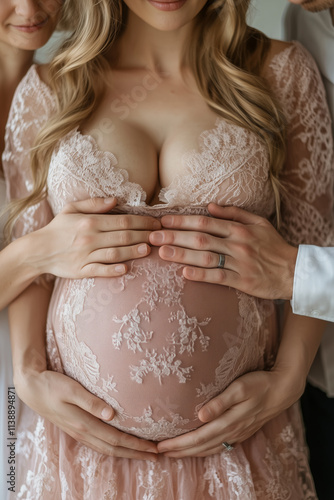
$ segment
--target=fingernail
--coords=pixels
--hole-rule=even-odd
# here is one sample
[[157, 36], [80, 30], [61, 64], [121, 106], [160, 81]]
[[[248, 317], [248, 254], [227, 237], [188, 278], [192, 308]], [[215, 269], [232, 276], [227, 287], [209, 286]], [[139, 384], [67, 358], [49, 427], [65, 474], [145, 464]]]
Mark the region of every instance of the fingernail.
[[144, 245], [140, 245], [138, 248], [138, 253], [143, 255], [147, 253], [147, 245], [143, 244]]
[[168, 227], [172, 226], [174, 218], [171, 216], [164, 216], [162, 219], [162, 225], [166, 227]]
[[187, 268], [185, 271], [185, 273], [186, 277], [190, 278], [194, 278], [195, 276], [195, 270], [191, 268]]
[[110, 420], [112, 416], [112, 410], [109, 408], [104, 408], [101, 413], [102, 419], [106, 420]]
[[114, 198], [104, 198], [104, 202], [105, 204], [109, 204], [113, 202], [114, 200]]
[[171, 258], [175, 255], [175, 251], [173, 247], [167, 246], [166, 245], [163, 249], [163, 255], [166, 257]]
[[126, 270], [125, 266], [123, 265], [116, 265], [115, 268], [115, 272], [120, 274], [124, 274]]
[[200, 420], [205, 421], [205, 422], [212, 419], [212, 412], [208, 409], [202, 409], [200, 413], [201, 417], [200, 416]]
[[164, 240], [164, 236], [162, 232], [155, 232], [154, 234], [153, 232], [151, 237], [153, 241], [153, 243], [158, 245], [162, 244]]
[[147, 448], [147, 450], [144, 450], [150, 453], [157, 454], [158, 454], [158, 450], [156, 448], [152, 449], [153, 448]]

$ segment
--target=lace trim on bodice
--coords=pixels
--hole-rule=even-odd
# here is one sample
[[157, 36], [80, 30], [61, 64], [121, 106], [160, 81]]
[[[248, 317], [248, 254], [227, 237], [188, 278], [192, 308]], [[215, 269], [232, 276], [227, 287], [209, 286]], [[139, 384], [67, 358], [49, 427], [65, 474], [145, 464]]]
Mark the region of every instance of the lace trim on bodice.
[[[229, 124], [218, 118], [215, 128], [202, 133], [199, 140], [199, 152], [193, 151], [185, 154], [182, 160], [184, 171], [175, 177], [170, 185], [161, 190], [158, 197], [162, 203], [151, 207], [146, 204], [146, 194], [140, 185], [130, 182], [127, 171], [119, 167], [117, 159], [112, 153], [101, 151], [93, 137], [81, 134], [77, 128], [61, 140], [53, 155], [50, 166], [48, 182], [49, 190], [49, 200], [55, 213], [61, 210], [66, 202], [73, 201], [73, 192], [76, 199], [98, 196], [116, 196], [120, 206], [133, 207], [136, 212], [149, 213], [158, 216], [165, 210], [183, 207], [204, 207], [211, 201], [228, 204], [236, 203], [237, 194], [239, 206], [244, 206], [269, 216], [273, 209], [270, 185], [268, 181], [268, 157], [264, 145], [250, 132]], [[256, 195], [260, 190], [264, 193], [261, 202]]]
[[[140, 185], [130, 182], [127, 171], [119, 166], [117, 159], [112, 152], [101, 151], [92, 136], [83, 134], [76, 128], [60, 140], [53, 154], [49, 170], [48, 183], [49, 202], [55, 214], [59, 212], [67, 202], [94, 196], [117, 196], [120, 205], [153, 212], [159, 216], [160, 210], [187, 207], [204, 207], [211, 201], [228, 204], [236, 204], [269, 216], [273, 210], [271, 187], [268, 178], [268, 156], [265, 146], [254, 134], [235, 125], [232, 125], [218, 117], [215, 127], [202, 133], [198, 141], [198, 151], [190, 151], [182, 157], [183, 172], [176, 176], [169, 186], [163, 188], [159, 194], [160, 204], [150, 208], [146, 203], [146, 194]], [[55, 100], [48, 86], [40, 80], [35, 66], [32, 66], [26, 78], [36, 91], [45, 96], [44, 101], [41, 105], [43, 112], [39, 114], [39, 127], [55, 107]], [[33, 209], [28, 209], [26, 218], [32, 229], [37, 228], [33, 221], [35, 214]], [[28, 92], [28, 83], [20, 93], [22, 100]], [[12, 114], [16, 115], [21, 112], [21, 108], [12, 110]], [[263, 194], [262, 200], [257, 195], [259, 189]], [[30, 181], [26, 186], [27, 191], [31, 189]]]

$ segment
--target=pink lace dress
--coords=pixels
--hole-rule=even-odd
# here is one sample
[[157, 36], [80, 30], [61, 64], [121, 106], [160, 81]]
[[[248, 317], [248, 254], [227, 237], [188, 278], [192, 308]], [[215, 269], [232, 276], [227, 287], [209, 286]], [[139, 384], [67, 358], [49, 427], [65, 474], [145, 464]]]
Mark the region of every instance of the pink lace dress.
[[[237, 377], [252, 370], [271, 368], [279, 342], [275, 309], [271, 301], [261, 300], [218, 285], [188, 282], [182, 277], [181, 266], [160, 260], [154, 248], [150, 257], [129, 262], [130, 272], [122, 278], [70, 280], [57, 279], [49, 309], [47, 328], [47, 351], [51, 368], [69, 375], [115, 408], [117, 415], [111, 424], [119, 429], [143, 438], [157, 441], [176, 436], [198, 427], [197, 411], [206, 402], [218, 394]], [[24, 409], [17, 437], [17, 499], [46, 500], [144, 500], [236, 500], [296, 500], [316, 498], [308, 465], [298, 407], [292, 407], [267, 424], [252, 437], [229, 452], [225, 451], [205, 458], [170, 459], [161, 455], [156, 463], [104, 456], [78, 443], [28, 408]], [[268, 155], [265, 145], [252, 133], [218, 118], [215, 127], [200, 134], [197, 149], [184, 155], [182, 172], [160, 194], [160, 204], [150, 208], [145, 202], [145, 193], [139, 185], [129, 181], [127, 173], [112, 153], [100, 151], [92, 138], [75, 129], [60, 141], [52, 156], [48, 178], [48, 200], [26, 211], [17, 232], [23, 234], [44, 225], [70, 201], [96, 196], [116, 196], [121, 204], [120, 211], [135, 214], [149, 214], [158, 217], [168, 213], [206, 214], [208, 201], [238, 205], [268, 218], [274, 214], [274, 196], [268, 177]], [[284, 108], [289, 122], [288, 154], [282, 181], [288, 190], [283, 199], [283, 233], [294, 244], [303, 242], [325, 245], [333, 243], [331, 212], [333, 168], [331, 128], [322, 85], [315, 64], [299, 45], [294, 44], [277, 55], [271, 63], [268, 78]], [[4, 162], [10, 197], [21, 197], [30, 189], [29, 150], [37, 131], [52, 113], [55, 105], [54, 97], [33, 66], [17, 90], [7, 128]]]

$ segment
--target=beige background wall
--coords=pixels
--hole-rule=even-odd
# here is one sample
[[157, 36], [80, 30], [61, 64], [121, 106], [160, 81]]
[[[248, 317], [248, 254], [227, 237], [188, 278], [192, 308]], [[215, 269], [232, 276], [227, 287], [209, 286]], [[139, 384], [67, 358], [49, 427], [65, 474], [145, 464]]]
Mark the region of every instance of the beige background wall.
[[272, 38], [282, 38], [282, 16], [289, 2], [286, 0], [252, 0], [252, 4], [249, 17], [249, 22]]

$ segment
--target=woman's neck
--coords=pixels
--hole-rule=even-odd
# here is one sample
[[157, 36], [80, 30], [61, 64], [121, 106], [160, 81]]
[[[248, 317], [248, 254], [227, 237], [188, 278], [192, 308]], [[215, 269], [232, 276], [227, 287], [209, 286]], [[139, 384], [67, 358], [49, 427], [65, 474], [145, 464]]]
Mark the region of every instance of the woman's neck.
[[5, 88], [9, 89], [12, 85], [16, 86], [23, 77], [32, 63], [34, 51], [28, 51], [15, 48], [0, 42], [0, 82], [1, 88]]
[[124, 68], [145, 68], [164, 75], [176, 75], [181, 73], [184, 66], [184, 51], [192, 29], [191, 23], [175, 31], [162, 31], [150, 26], [134, 14], [129, 12], [126, 29], [120, 39], [116, 48], [117, 56], [117, 66]]

